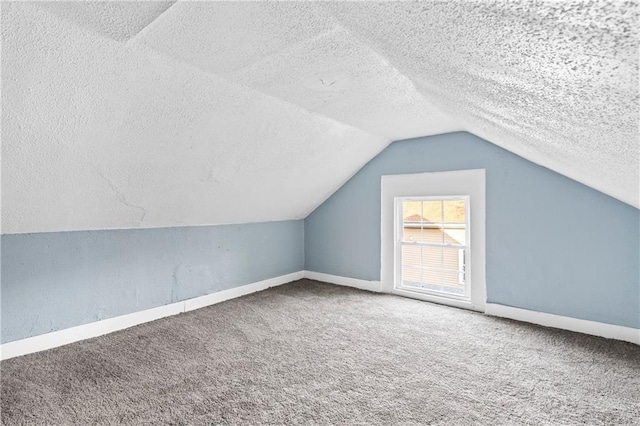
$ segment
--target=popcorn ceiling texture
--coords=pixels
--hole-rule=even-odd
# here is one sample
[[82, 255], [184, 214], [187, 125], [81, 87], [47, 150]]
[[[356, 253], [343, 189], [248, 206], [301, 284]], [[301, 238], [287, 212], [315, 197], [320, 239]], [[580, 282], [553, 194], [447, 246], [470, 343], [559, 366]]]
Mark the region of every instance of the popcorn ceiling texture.
[[80, 2], [55, 1], [41, 3], [41, 6], [58, 16], [104, 35], [120, 41], [127, 41], [169, 8], [175, 2], [159, 1], [131, 2], [106, 1]]
[[303, 218], [392, 140], [463, 129], [637, 207], [639, 183], [638, 6], [635, 2], [608, 1], [574, 2], [450, 2], [321, 3], [63, 2], [2, 4], [2, 141], [3, 167], [2, 232], [13, 233], [256, 222]]
[[638, 1], [583, 1], [503, 1], [378, 3], [354, 4], [336, 2], [328, 5], [339, 21], [368, 42], [416, 84], [420, 92], [444, 112], [456, 117], [465, 129], [507, 149], [638, 207], [640, 159], [638, 121], [640, 110], [638, 90]]

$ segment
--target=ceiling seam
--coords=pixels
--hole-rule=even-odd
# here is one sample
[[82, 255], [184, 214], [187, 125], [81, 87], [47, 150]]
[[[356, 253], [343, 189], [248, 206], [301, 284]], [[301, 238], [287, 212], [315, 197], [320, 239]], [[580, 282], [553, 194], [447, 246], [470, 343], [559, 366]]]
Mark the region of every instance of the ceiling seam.
[[371, 40], [350, 28], [345, 23], [330, 12], [329, 12], [338, 25], [346, 32], [350, 34], [356, 41], [364, 46], [372, 52], [376, 56], [381, 59], [384, 63], [396, 71], [407, 80], [421, 97], [421, 98], [435, 109], [448, 118], [451, 119], [455, 118], [462, 122], [463, 131], [468, 129], [464, 120], [448, 111], [448, 108], [444, 108], [425, 96], [410, 76], [399, 68], [385, 55], [373, 46]]
[[142, 28], [133, 36], [128, 39], [126, 43], [127, 44], [128, 44], [138, 37], [140, 34], [146, 30], [156, 22], [163, 16], [173, 7], [179, 2], [177, 1], [178, 0], [174, 1], [165, 9], [148, 23]]
[[[198, 72], [203, 75], [223, 80], [227, 83], [261, 95], [263, 96], [294, 107], [310, 115], [324, 118], [338, 124], [354, 129], [358, 130], [370, 136], [377, 137], [386, 140], [387, 145], [394, 141], [385, 135], [375, 133], [325, 115], [308, 109], [294, 103], [231, 80], [219, 74], [201, 68], [188, 62], [173, 57], [152, 47], [137, 39], [139, 34], [144, 30], [150, 27], [152, 23], [156, 22], [159, 17], [164, 15], [169, 9], [180, 1], [176, 1], [155, 19], [132, 37], [128, 41], [124, 43], [78, 23], [74, 21], [66, 19], [45, 9], [39, 9], [60, 22], [68, 23], [81, 30], [100, 38], [123, 45], [129, 48], [138, 49], [142, 48], [155, 54], [178, 65]], [[287, 50], [283, 49], [277, 52]]]
[[226, 83], [252, 92], [286, 105], [292, 106], [301, 111], [309, 115], [321, 117], [343, 126], [360, 131], [365, 134], [387, 140], [388, 144], [394, 141], [384, 135], [372, 132], [314, 111], [312, 111], [297, 104], [261, 91], [229, 79], [226, 77], [210, 71], [201, 68], [191, 63], [173, 57], [143, 43], [137, 40], [132, 46], [140, 47], [142, 44], [145, 49], [153, 52], [157, 55], [178, 65], [197, 72], [210, 78], [214, 78], [222, 80]]

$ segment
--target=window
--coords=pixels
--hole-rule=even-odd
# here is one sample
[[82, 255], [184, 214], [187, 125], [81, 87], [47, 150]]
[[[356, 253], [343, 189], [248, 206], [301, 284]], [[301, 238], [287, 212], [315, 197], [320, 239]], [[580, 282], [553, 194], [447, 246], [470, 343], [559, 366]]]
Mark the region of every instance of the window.
[[486, 299], [485, 272], [485, 171], [481, 169], [381, 176], [381, 285], [382, 291], [408, 297], [440, 303], [473, 310], [484, 311]]
[[469, 235], [469, 196], [459, 196], [417, 197], [395, 197], [396, 212], [394, 220], [396, 224], [395, 271], [395, 287], [411, 291], [416, 291], [469, 300], [470, 294], [468, 283]]

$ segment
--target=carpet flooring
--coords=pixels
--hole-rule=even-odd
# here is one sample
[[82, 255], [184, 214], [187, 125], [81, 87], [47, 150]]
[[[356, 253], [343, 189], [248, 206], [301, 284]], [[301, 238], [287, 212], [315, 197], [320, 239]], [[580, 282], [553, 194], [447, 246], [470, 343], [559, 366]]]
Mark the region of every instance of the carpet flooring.
[[81, 424], [182, 425], [238, 424], [361, 425], [619, 425], [640, 424], [640, 347], [632, 344], [525, 324], [404, 298], [361, 291], [308, 280], [302, 280], [231, 301], [55, 349], [0, 362], [2, 425], [40, 424], [53, 425]]

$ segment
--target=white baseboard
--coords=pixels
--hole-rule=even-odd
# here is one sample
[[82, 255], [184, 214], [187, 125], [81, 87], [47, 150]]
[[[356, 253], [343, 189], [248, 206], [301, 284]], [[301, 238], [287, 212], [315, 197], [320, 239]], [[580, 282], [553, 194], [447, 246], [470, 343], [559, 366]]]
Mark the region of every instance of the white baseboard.
[[640, 329], [586, 320], [552, 314], [534, 311], [497, 304], [488, 303], [485, 306], [485, 314], [494, 316], [507, 318], [540, 325], [608, 338], [618, 340], [626, 341], [640, 345]]
[[186, 300], [180, 303], [184, 303], [184, 312], [186, 312], [219, 303], [253, 293], [301, 279], [304, 277], [304, 271], [297, 272], [269, 279], [246, 285]]
[[304, 270], [289, 274], [210, 294], [158, 307], [111, 318], [52, 332], [7, 343], [0, 345], [0, 360], [4, 360], [19, 356], [50, 349], [82, 340], [99, 336], [162, 318], [204, 307], [294, 281], [304, 277]]
[[376, 292], [381, 292], [381, 281], [370, 281], [327, 274], [304, 270], [304, 278], [345, 286]]
[[[150, 309], [90, 323], [7, 343], [0, 345], [0, 361], [15, 357], [45, 350], [120, 330], [151, 321], [208, 306], [304, 278], [381, 293], [381, 281], [370, 281], [309, 271], [300, 271], [289, 274], [194, 298]], [[485, 313], [489, 315], [513, 319], [521, 321], [629, 342], [640, 345], [640, 329], [585, 320], [516, 308], [498, 304], [486, 303]]]
[[[593, 335], [612, 339], [626, 341], [640, 345], [640, 329], [580, 319], [534, 311], [497, 304], [485, 303], [484, 313], [488, 315], [507, 318], [540, 325]], [[376, 292], [382, 292], [381, 281], [369, 281], [304, 270], [304, 278]]]

